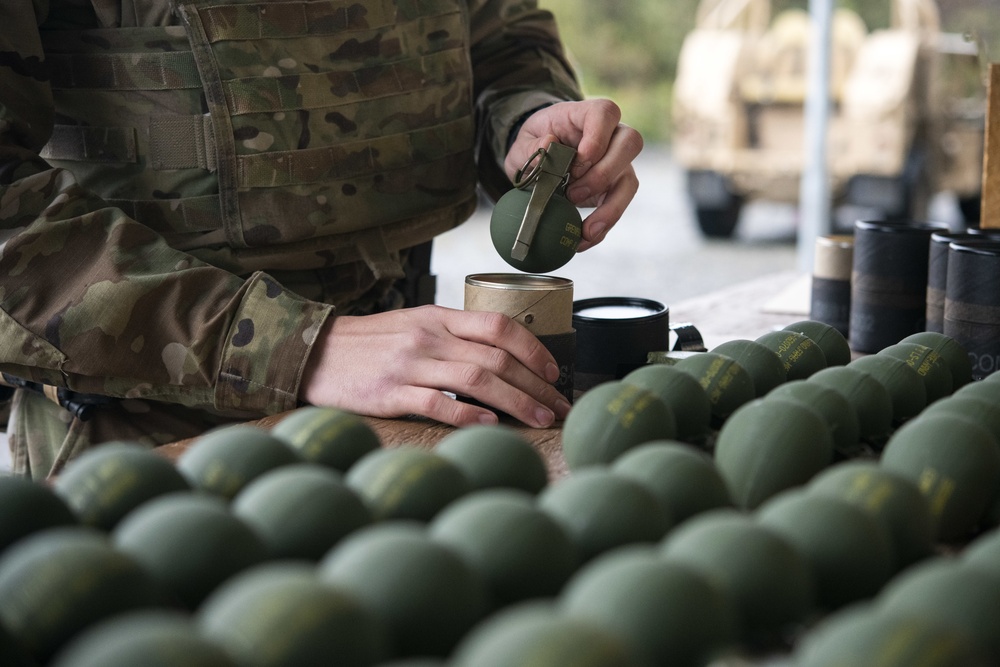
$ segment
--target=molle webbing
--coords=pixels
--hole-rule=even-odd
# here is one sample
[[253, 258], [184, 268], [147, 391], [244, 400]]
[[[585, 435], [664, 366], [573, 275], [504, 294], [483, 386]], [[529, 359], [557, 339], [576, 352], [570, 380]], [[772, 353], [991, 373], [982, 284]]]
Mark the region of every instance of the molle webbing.
[[82, 184], [187, 250], [224, 241], [240, 258], [257, 249], [267, 256], [283, 248], [331, 249], [331, 263], [358, 253], [381, 276], [400, 272], [395, 253], [449, 229], [475, 203], [474, 118], [465, 3], [459, 0], [335, 0], [254, 2], [193, 0], [177, 5], [185, 26], [47, 32], [42, 38], [57, 75], [52, 81], [58, 114], [76, 124], [58, 126], [43, 156], [77, 174]]
[[[414, 146], [423, 144], [431, 147], [421, 155], [429, 160], [437, 160], [458, 152], [467, 145], [473, 131], [471, 118], [463, 118], [441, 126], [415, 130], [405, 137], [383, 137], [340, 146], [279, 152], [272, 152], [237, 157], [239, 168], [238, 176], [240, 188], [271, 187], [371, 175], [405, 167]], [[401, 140], [406, 142], [400, 147]]]

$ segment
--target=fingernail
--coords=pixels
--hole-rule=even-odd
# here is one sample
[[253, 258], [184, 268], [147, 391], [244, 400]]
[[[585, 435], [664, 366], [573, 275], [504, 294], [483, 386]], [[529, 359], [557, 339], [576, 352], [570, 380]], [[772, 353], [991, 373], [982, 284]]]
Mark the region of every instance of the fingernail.
[[556, 405], [556, 414], [558, 415], [559, 419], [564, 420], [568, 415], [571, 409], [571, 405], [566, 401], [559, 400]]
[[548, 427], [554, 422], [555, 418], [554, 414], [550, 409], [540, 407], [535, 409], [535, 419], [539, 426], [544, 427]]
[[482, 425], [490, 426], [498, 424], [498, 418], [495, 414], [491, 413], [481, 413], [478, 418], [478, 422]]
[[607, 230], [607, 225], [602, 223], [598, 223], [591, 227], [591, 233], [590, 240], [594, 242], [599, 241], [602, 239]]
[[548, 363], [544, 371], [546, 380], [550, 383], [554, 383], [559, 379], [560, 375], [560, 371], [557, 365], [553, 363]]

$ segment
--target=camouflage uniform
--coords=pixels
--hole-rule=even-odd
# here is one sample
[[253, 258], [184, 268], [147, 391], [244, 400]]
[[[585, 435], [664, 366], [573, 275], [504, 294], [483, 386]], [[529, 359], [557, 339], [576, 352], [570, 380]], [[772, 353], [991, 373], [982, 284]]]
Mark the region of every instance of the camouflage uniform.
[[524, 113], [549, 102], [581, 98], [551, 19], [533, 0], [5, 0], [0, 5], [0, 273], [0, 371], [35, 383], [118, 398], [83, 422], [36, 392], [17, 391], [9, 430], [16, 472], [40, 477], [57, 472], [67, 460], [95, 442], [126, 438], [153, 445], [192, 436], [225, 421], [251, 418], [295, 408], [304, 361], [330, 313], [366, 313], [399, 306], [395, 289], [408, 249], [462, 222], [474, 210], [477, 180], [495, 194], [509, 187], [501, 167], [510, 129]]

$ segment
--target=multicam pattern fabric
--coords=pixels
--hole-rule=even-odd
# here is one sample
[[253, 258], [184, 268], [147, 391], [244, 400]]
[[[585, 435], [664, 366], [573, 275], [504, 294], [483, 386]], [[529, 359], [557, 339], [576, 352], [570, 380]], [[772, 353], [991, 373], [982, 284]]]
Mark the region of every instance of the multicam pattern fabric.
[[509, 187], [500, 167], [509, 128], [527, 111], [545, 103], [581, 97], [559, 45], [552, 17], [532, 0], [212, 0], [123, 2], [119, 0], [6, 0], [0, 4], [0, 356], [0, 370], [35, 382], [123, 398], [85, 423], [72, 420], [38, 395], [15, 397], [10, 433], [18, 472], [40, 476], [56, 472], [66, 460], [93, 443], [124, 437], [156, 444], [194, 435], [225, 420], [257, 417], [295, 407], [303, 363], [325, 320], [335, 312], [367, 312], [388, 306], [406, 249], [458, 224], [473, 211], [477, 179], [494, 194]]

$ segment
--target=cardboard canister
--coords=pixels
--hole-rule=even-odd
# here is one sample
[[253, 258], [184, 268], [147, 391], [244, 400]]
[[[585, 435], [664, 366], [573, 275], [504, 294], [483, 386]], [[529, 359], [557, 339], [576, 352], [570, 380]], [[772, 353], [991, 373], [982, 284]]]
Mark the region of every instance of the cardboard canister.
[[849, 333], [849, 324], [851, 301], [851, 276], [853, 265], [854, 238], [850, 235], [830, 235], [817, 238], [815, 243], [814, 262], [811, 286], [810, 319], [830, 325], [846, 337]]
[[573, 399], [576, 347], [576, 335], [573, 326], [573, 283], [568, 279], [545, 275], [494, 273], [468, 275], [465, 280], [464, 309], [470, 311], [499, 312], [511, 317], [533, 333], [553, 356], [560, 370], [560, 376], [554, 386], [571, 403]]

